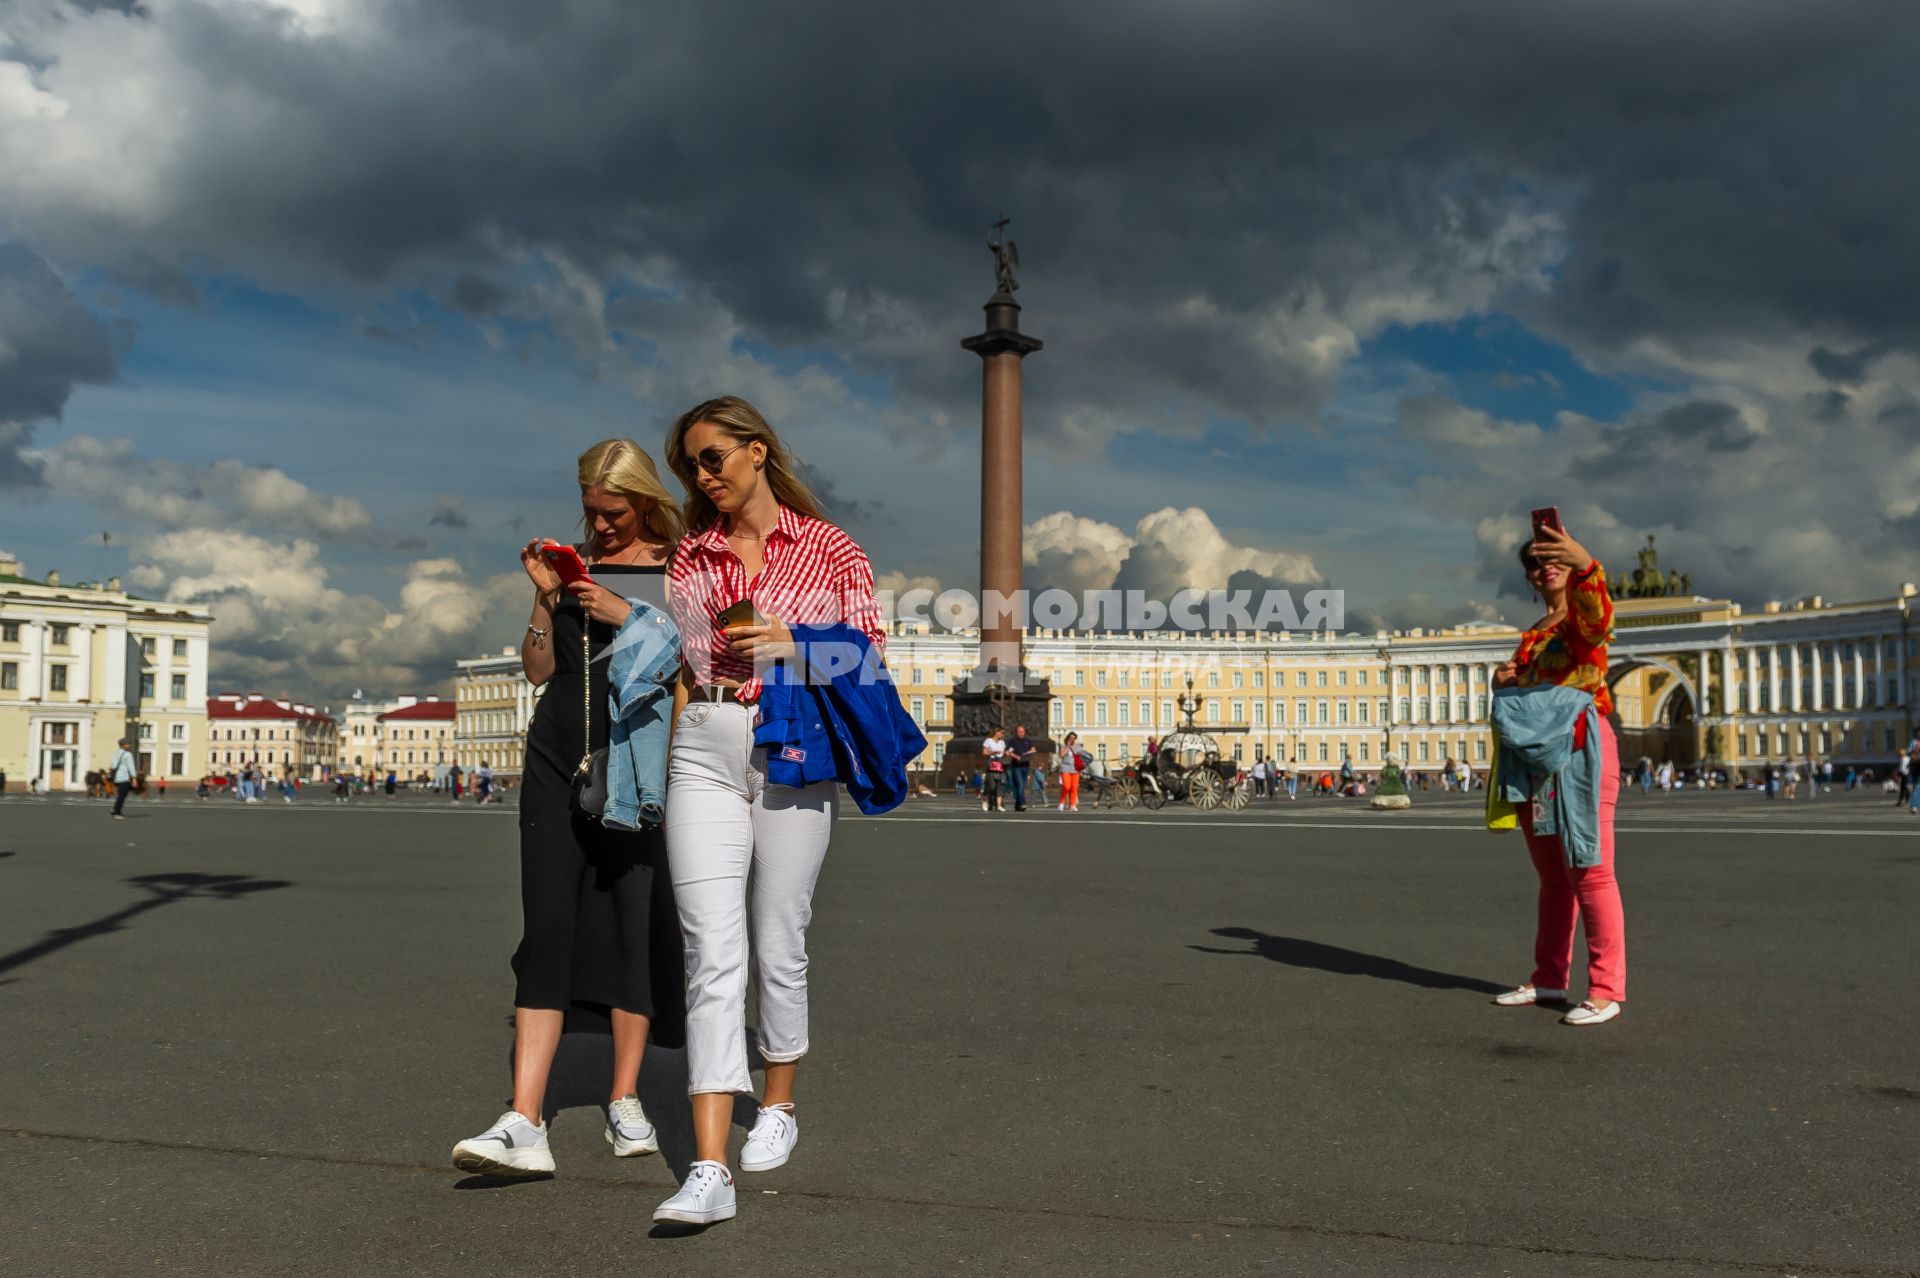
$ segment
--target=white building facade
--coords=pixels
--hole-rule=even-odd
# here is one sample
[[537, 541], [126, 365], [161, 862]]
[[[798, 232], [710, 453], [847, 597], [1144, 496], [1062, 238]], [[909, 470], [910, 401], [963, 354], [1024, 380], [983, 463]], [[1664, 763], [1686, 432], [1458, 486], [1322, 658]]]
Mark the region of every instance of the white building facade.
[[64, 584], [56, 571], [39, 580], [24, 575], [17, 560], [0, 553], [0, 768], [9, 790], [26, 789], [31, 782], [48, 791], [83, 791], [85, 772], [105, 767], [122, 735], [134, 737], [139, 769], [146, 778], [179, 782], [197, 778], [205, 747], [208, 648], [211, 614], [205, 606], [142, 599], [125, 593], [116, 577], [101, 583]]

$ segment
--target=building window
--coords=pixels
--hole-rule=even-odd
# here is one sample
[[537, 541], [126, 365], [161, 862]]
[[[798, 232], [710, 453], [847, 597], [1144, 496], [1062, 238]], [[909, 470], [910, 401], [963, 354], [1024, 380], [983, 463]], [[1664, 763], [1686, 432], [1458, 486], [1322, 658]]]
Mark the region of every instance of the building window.
[[56, 692], [65, 692], [68, 687], [68, 667], [64, 665], [53, 665], [48, 668], [50, 690]]
[[1141, 697], [1138, 702], [1139, 726], [1151, 726], [1153, 721], [1151, 700]]
[[1077, 698], [1073, 701], [1073, 722], [1075, 726], [1087, 726], [1087, 704], [1085, 699]]
[[1095, 687], [1104, 689], [1107, 685], [1107, 672], [1104, 668], [1095, 672]]
[[1305, 726], [1309, 721], [1309, 703], [1304, 700], [1296, 700], [1294, 704], [1295, 722], [1297, 726]]
[[1341, 725], [1348, 725], [1350, 713], [1348, 700], [1342, 699], [1336, 703], [1336, 722]]
[[1082, 668], [1074, 670], [1074, 678], [1073, 680], [1074, 686], [1085, 686], [1085, 672]]
[[1328, 675], [1326, 670], [1320, 669], [1315, 672], [1317, 687], [1324, 687], [1328, 686]]
[[1219, 680], [1219, 672], [1215, 670], [1208, 672], [1206, 686], [1210, 689], [1218, 689], [1220, 685]]
[[1064, 707], [1062, 702], [1058, 700], [1051, 700], [1050, 705], [1052, 723], [1057, 726], [1062, 724], [1064, 719]]
[[16, 622], [0, 623], [0, 642], [11, 644], [17, 644], [20, 640], [20, 624]]
[[1121, 689], [1130, 687], [1130, 672], [1122, 668], [1117, 674], [1118, 685]]
[[1260, 727], [1265, 727], [1265, 703], [1261, 701], [1252, 702], [1253, 726]]
[[1466, 721], [1468, 716], [1468, 698], [1464, 696], [1456, 697], [1455, 720], [1461, 722]]
[[1315, 702], [1315, 723], [1319, 725], [1328, 725], [1330, 721], [1330, 709], [1329, 704], [1325, 699]]
[[0, 690], [11, 691], [17, 691], [19, 687], [19, 663], [11, 662], [0, 663]]
[[1231, 679], [1231, 687], [1235, 688], [1239, 688], [1243, 686], [1243, 673], [1239, 671], [1233, 671]]
[[186, 740], [186, 724], [176, 723], [170, 726], [169, 739], [175, 742], [180, 742]]
[[71, 626], [66, 624], [55, 624], [50, 627], [51, 635], [51, 645], [56, 646], [66, 647], [69, 642]]
[[1370, 742], [1364, 739], [1360, 741], [1358, 746], [1360, 762], [1364, 764], [1370, 762]]
[[1336, 685], [1342, 687], [1348, 686], [1348, 672], [1343, 669], [1336, 672]]
[[1481, 762], [1485, 762], [1488, 756], [1488, 743], [1485, 737], [1475, 739], [1475, 760]]
[[[1356, 677], [1358, 686], [1364, 687], [1368, 685], [1368, 671], [1364, 669], [1358, 671]], [[1363, 760], [1365, 758], [1363, 746]]]
[[1283, 726], [1286, 722], [1286, 702], [1276, 699], [1272, 704], [1272, 714], [1274, 727]]
[[1317, 758], [1319, 762], [1324, 763], [1329, 761], [1329, 745], [1327, 741], [1323, 739], [1317, 742]]
[[924, 710], [925, 702], [923, 697], [916, 696], [911, 698], [910, 709], [910, 715], [916, 724], [924, 723]]
[[1264, 688], [1264, 671], [1255, 671], [1253, 674], [1253, 688]]
[[1419, 761], [1424, 762], [1430, 762], [1430, 746], [1428, 740], [1422, 739], [1418, 743], [1417, 748]]
[[1117, 725], [1121, 727], [1130, 727], [1130, 702], [1124, 698], [1117, 701]]
[[140, 695], [145, 699], [152, 699], [155, 694], [155, 676], [150, 673], [143, 673], [140, 677]]
[[1364, 725], [1369, 723], [1371, 703], [1366, 700], [1362, 700], [1357, 703], [1357, 714], [1358, 722]]
[[141, 652], [144, 658], [151, 660], [156, 655], [156, 640], [151, 637], [140, 639]]
[[177, 776], [182, 775], [185, 771], [185, 754], [177, 751], [169, 753], [170, 766], [169, 770], [170, 775]]
[[1308, 686], [1308, 675], [1306, 670], [1303, 669], [1296, 672], [1296, 686], [1303, 688]]
[[1175, 726], [1174, 712], [1173, 708], [1174, 704], [1171, 700], [1161, 700], [1160, 705], [1160, 724], [1164, 727], [1170, 727]]
[[1108, 703], [1106, 699], [1096, 699], [1094, 706], [1095, 721], [1094, 726], [1103, 728], [1108, 726]]

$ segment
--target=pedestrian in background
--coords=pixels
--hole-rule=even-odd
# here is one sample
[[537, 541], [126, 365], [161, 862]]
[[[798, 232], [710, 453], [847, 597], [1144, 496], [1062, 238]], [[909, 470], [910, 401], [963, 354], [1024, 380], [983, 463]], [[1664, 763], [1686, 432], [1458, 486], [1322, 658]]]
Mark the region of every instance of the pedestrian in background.
[[1005, 777], [1007, 744], [1004, 737], [1004, 729], [995, 728], [983, 742], [982, 748], [985, 761], [985, 774], [982, 802], [983, 811], [1002, 812], [1002, 788]]
[[1058, 809], [1063, 812], [1077, 812], [1081, 773], [1084, 769], [1087, 756], [1078, 748], [1078, 733], [1069, 732], [1064, 741], [1058, 764], [1061, 788]]
[[123, 809], [127, 796], [132, 789], [137, 767], [136, 761], [131, 751], [132, 740], [124, 737], [118, 741], [118, 748], [108, 764], [107, 773], [111, 779], [115, 799], [111, 814], [116, 819], [123, 819]]
[[1036, 749], [1035, 743], [1028, 737], [1025, 725], [1016, 725], [1014, 736], [1007, 744], [1008, 777], [1014, 799], [1016, 813], [1026, 811], [1032, 757]]

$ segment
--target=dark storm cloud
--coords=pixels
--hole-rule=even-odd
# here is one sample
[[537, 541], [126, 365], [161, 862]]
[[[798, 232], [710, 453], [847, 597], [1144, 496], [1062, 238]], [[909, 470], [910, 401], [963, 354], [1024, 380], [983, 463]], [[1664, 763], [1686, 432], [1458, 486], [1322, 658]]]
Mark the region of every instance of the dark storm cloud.
[[[1415, 1], [1101, 6], [658, 5], [584, 2], [565, 6], [399, 3], [345, 9], [349, 38], [315, 36], [268, 7], [176, 6], [156, 14], [155, 82], [183, 112], [196, 144], [140, 151], [161, 197], [134, 222], [79, 178], [0, 202], [51, 251], [82, 262], [174, 255], [293, 287], [344, 280], [379, 286], [426, 280], [472, 314], [502, 308], [530, 250], [552, 250], [600, 277], [622, 259], [659, 264], [672, 284], [726, 306], [750, 335], [778, 344], [827, 346], [891, 379], [903, 404], [964, 410], [972, 386], [952, 348], [991, 285], [983, 224], [1006, 207], [1026, 261], [1028, 322], [1050, 342], [1029, 387], [1034, 431], [1096, 434], [1140, 421], [1197, 423], [1208, 411], [1269, 423], [1309, 415], [1332, 394], [1355, 344], [1386, 326], [1504, 306], [1565, 341], [1600, 354], [1796, 329], [1914, 348], [1920, 227], [1904, 216], [1920, 189], [1890, 130], [1914, 115], [1917, 10], [1892, 1], [1636, 0], [1601, 6]], [[81, 102], [41, 129], [49, 143], [94, 128], [146, 138], [144, 125]], [[19, 36], [54, 65], [90, 31], [72, 23]], [[259, 104], [235, 117], [231, 94]]]
[[32, 441], [35, 422], [60, 416], [76, 383], [109, 381], [117, 372], [112, 339], [106, 327], [74, 297], [63, 280], [40, 257], [20, 243], [0, 242], [0, 487], [37, 486], [42, 480], [41, 466], [21, 453]]

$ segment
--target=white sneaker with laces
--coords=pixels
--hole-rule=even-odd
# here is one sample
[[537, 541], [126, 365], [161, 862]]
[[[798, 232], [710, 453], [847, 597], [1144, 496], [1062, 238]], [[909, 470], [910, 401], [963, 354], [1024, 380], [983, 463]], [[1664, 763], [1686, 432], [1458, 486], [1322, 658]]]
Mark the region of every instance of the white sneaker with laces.
[[658, 1152], [658, 1139], [654, 1128], [647, 1120], [640, 1102], [636, 1096], [628, 1096], [607, 1104], [605, 1138], [612, 1147], [616, 1157], [630, 1157]]
[[1584, 1001], [1561, 1018], [1562, 1023], [1571, 1026], [1590, 1026], [1604, 1023], [1619, 1016], [1622, 1010], [1620, 1002], [1616, 1000], [1604, 1008], [1599, 1007], [1589, 1001]]
[[742, 1149], [740, 1158], [742, 1171], [757, 1172], [775, 1169], [787, 1162], [798, 1141], [797, 1119], [793, 1116], [790, 1106], [760, 1107], [757, 1119]]
[[1565, 1002], [1567, 991], [1563, 989], [1543, 989], [1528, 985], [1523, 985], [1512, 990], [1499, 994], [1491, 1000], [1495, 1005], [1506, 1006], [1528, 1006], [1540, 1002]]
[[534, 1124], [518, 1111], [509, 1109], [491, 1128], [479, 1135], [459, 1142], [452, 1150], [453, 1164], [463, 1172], [524, 1177], [551, 1174], [556, 1167], [548, 1144], [546, 1126]]
[[733, 1179], [725, 1163], [700, 1159], [692, 1163], [687, 1176], [678, 1192], [654, 1210], [654, 1222], [674, 1222], [697, 1225], [707, 1225], [734, 1218], [736, 1214], [736, 1194]]

